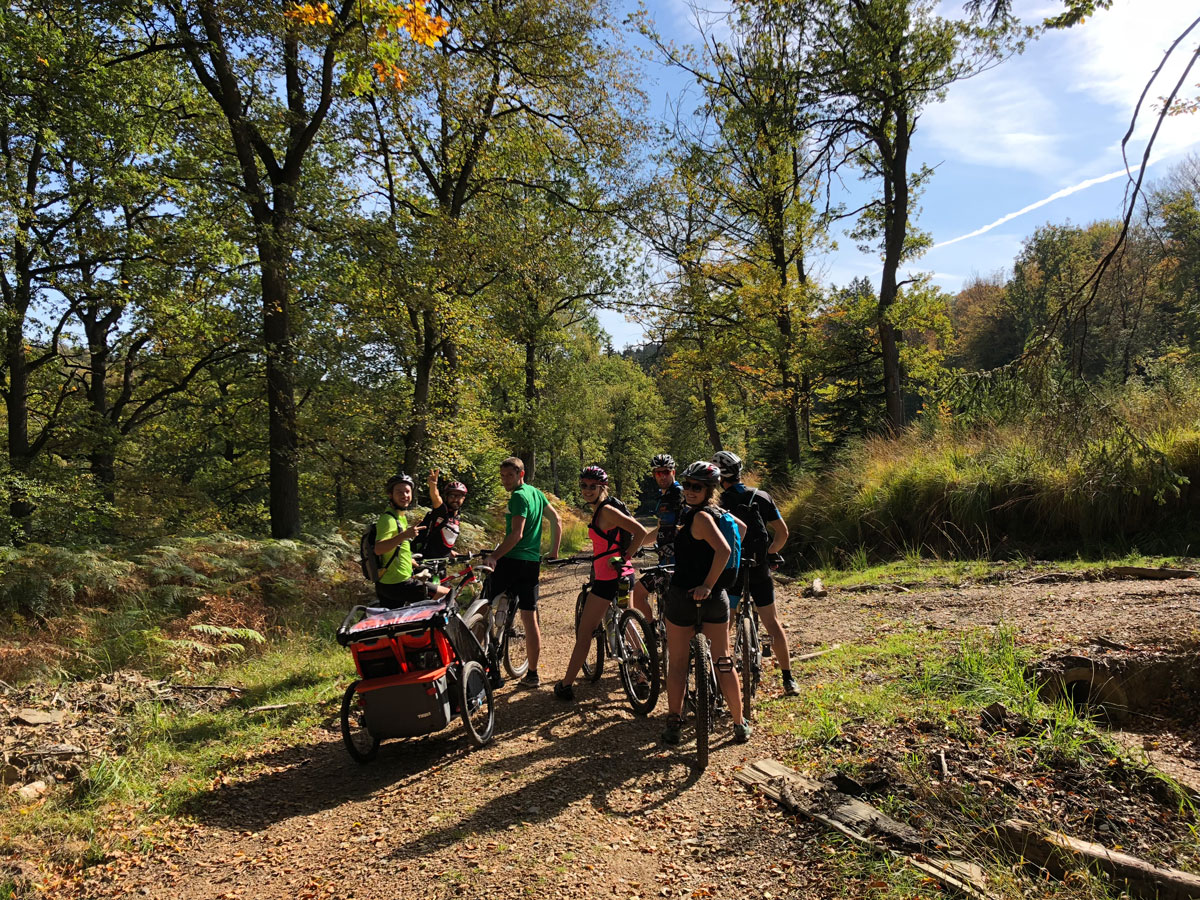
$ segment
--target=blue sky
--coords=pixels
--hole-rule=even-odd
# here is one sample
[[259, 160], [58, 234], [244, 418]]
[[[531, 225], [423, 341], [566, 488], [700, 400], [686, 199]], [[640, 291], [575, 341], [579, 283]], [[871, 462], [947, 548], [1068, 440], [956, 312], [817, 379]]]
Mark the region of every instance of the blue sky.
[[[937, 168], [921, 199], [918, 226], [932, 235], [935, 246], [909, 268], [933, 273], [935, 283], [953, 293], [974, 275], [1008, 271], [1025, 238], [1046, 222], [1082, 224], [1120, 216], [1126, 184], [1120, 144], [1139, 94], [1169, 45], [1197, 16], [1197, 4], [1180, 0], [1115, 0], [1112, 8], [1067, 31], [1049, 33], [1030, 43], [1024, 54], [974, 78], [952, 85], [945, 102], [927, 107], [915, 135], [914, 160]], [[1190, 152], [1200, 152], [1200, 115], [1170, 117], [1160, 132], [1147, 177], [1152, 183]], [[841, 284], [861, 275], [878, 284], [879, 261], [859, 253], [851, 240], [838, 238], [838, 249], [813, 262], [823, 282]], [[650, 97], [649, 115], [664, 116], [669, 100], [684, 94], [684, 109], [694, 106], [697, 93], [679, 73], [649, 62], [644, 87]], [[679, 44], [694, 41], [696, 13], [685, 0], [648, 0], [650, 12], [662, 33]], [[1151, 99], [1165, 95], [1181, 73], [1184, 59], [1200, 39], [1195, 33], [1179, 49], [1150, 94]], [[640, 329], [613, 312], [601, 316], [617, 347], [640, 341]], [[1061, 3], [1016, 1], [1015, 13], [1030, 25], [1061, 9]], [[1130, 164], [1138, 165], [1154, 120], [1153, 111], [1146, 109], [1129, 147]], [[1200, 66], [1192, 72], [1184, 97], [1199, 94]], [[961, 3], [942, 3], [943, 15], [958, 16]], [[1038, 208], [1012, 215], [1041, 202]]]

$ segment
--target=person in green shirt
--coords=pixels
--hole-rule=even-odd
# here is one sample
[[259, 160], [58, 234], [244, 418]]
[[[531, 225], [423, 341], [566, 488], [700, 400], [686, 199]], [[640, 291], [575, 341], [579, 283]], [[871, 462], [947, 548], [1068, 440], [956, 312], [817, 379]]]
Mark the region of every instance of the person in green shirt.
[[559, 515], [540, 490], [524, 482], [524, 463], [519, 457], [511, 457], [500, 463], [500, 481], [511, 494], [505, 518], [505, 538], [484, 562], [493, 569], [492, 582], [496, 596], [503, 591], [516, 600], [525, 631], [529, 670], [519, 683], [527, 688], [541, 686], [537, 669], [540, 653], [541, 637], [537, 609], [540, 572], [542, 526], [545, 519], [549, 519], [552, 531], [550, 559], [557, 558], [560, 549], [562, 533]]
[[413, 503], [414, 481], [411, 476], [401, 473], [389, 479], [386, 488], [391, 507], [377, 519], [375, 551], [381, 560], [379, 581], [375, 584], [376, 595], [383, 607], [395, 608], [424, 599], [428, 593], [425, 584], [412, 578], [413, 564], [410, 541], [423, 529], [421, 525], [408, 525], [404, 511]]

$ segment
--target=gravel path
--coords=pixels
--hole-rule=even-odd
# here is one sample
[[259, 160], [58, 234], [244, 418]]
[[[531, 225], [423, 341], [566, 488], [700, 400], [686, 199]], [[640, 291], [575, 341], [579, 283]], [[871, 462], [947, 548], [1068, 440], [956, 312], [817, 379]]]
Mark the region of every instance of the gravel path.
[[[548, 572], [543, 585], [543, 688], [531, 692], [508, 684], [497, 695], [497, 739], [484, 750], [470, 751], [460, 724], [427, 739], [383, 743], [378, 760], [362, 767], [349, 760], [333, 722], [298, 746], [268, 747], [220, 780], [191, 825], [149, 854], [91, 868], [83, 885], [62, 885], [63, 896], [189, 898], [277, 898], [622, 897], [818, 897], [862, 895], [839, 869], [838, 853], [821, 831], [782, 818], [774, 805], [745, 791], [732, 777], [737, 767], [760, 758], [785, 756], [791, 741], [760, 726], [748, 746], [731, 743], [728, 718], [718, 722], [718, 740], [707, 772], [694, 770], [694, 744], [667, 751], [657, 743], [666, 700], [649, 720], [631, 716], [610, 663], [598, 685], [579, 683], [574, 705], [554, 700], [549, 686], [562, 671], [569, 651], [577, 572]], [[1192, 582], [1071, 582], [913, 591], [835, 592], [826, 598], [801, 598], [795, 585], [779, 592], [795, 655], [824, 643], [870, 640], [891, 629], [918, 626], [947, 630], [1011, 622], [1026, 640], [1062, 645], [1100, 634], [1121, 642], [1196, 643], [1199, 594]], [[778, 673], [772, 671], [764, 688], [768, 702], [778, 697]]]

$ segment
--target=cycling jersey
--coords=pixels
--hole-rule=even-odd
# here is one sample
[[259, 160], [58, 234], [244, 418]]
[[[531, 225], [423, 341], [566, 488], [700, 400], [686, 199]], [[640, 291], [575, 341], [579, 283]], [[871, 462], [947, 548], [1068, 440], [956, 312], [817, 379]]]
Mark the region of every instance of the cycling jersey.
[[656, 511], [659, 522], [657, 541], [660, 548], [660, 562], [666, 563], [674, 559], [673, 545], [676, 538], [680, 519], [684, 506], [681, 484], [677, 481], [661, 491]]
[[615, 527], [606, 531], [600, 531], [596, 525], [601, 511], [606, 505], [623, 510], [623, 504], [613, 498], [606, 498], [597, 508], [588, 527], [588, 535], [592, 542], [593, 554], [593, 572], [595, 581], [615, 581], [618, 577], [631, 575], [634, 571], [632, 565], [627, 562], [618, 571], [613, 558], [622, 555], [622, 534], [629, 534], [619, 527]]
[[443, 558], [449, 555], [459, 536], [461, 525], [458, 512], [452, 512], [444, 502], [426, 515], [421, 524], [425, 525], [423, 547], [420, 551], [425, 558]]

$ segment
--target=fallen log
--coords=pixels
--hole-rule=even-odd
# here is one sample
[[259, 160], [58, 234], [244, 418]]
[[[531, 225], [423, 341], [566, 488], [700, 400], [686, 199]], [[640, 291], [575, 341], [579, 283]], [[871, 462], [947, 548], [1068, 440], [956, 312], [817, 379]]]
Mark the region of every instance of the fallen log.
[[1126, 578], [1138, 578], [1158, 580], [1164, 580], [1186, 578], [1194, 578], [1198, 573], [1191, 570], [1175, 569], [1163, 567], [1153, 568], [1129, 566], [1117, 566], [1107, 569], [1105, 574]]
[[225, 691], [237, 694], [244, 693], [246, 689], [229, 685], [194, 685], [166, 682], [164, 685], [174, 690], [209, 691]]
[[762, 760], [735, 773], [735, 777], [744, 784], [758, 788], [790, 812], [817, 822], [879, 852], [898, 858], [947, 887], [975, 900], [997, 900], [996, 896], [986, 888], [984, 871], [976, 865], [957, 859], [932, 857], [918, 851], [926, 842], [920, 832], [889, 817], [871, 805], [828, 788], [825, 784], [806, 778], [778, 761]]
[[792, 657], [793, 662], [801, 662], [806, 661], [820, 657], [840, 648], [840, 642], [822, 650]]
[[1060, 878], [1082, 866], [1095, 866], [1117, 880], [1124, 882], [1131, 894], [1161, 900], [1193, 900], [1200, 897], [1200, 876], [1178, 870], [1158, 866], [1130, 855], [1053, 831], [1043, 831], [1030, 822], [1018, 819], [1009, 819], [994, 827], [997, 837], [1004, 847]]

